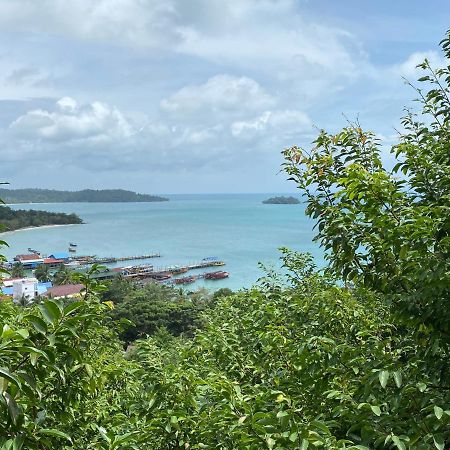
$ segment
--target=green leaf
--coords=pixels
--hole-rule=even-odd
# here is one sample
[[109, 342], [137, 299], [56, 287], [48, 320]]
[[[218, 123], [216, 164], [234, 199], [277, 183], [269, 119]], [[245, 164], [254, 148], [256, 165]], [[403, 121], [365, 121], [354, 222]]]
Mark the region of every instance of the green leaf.
[[445, 446], [445, 444], [444, 439], [442, 434], [436, 434], [438, 435], [433, 435], [433, 439], [435, 447], [439, 450], [444, 450]]
[[398, 436], [393, 435], [392, 438], [392, 440], [396, 446], [399, 450], [406, 450], [406, 447], [404, 443], [400, 440]]
[[48, 323], [54, 326], [61, 317], [61, 312], [59, 308], [56, 303], [51, 300], [46, 300], [44, 303], [39, 305], [39, 308], [44, 318], [47, 322]]
[[420, 392], [424, 392], [425, 391], [427, 387], [425, 383], [421, 382], [417, 383], [417, 388], [418, 388]]
[[39, 432], [37, 433], [46, 435], [51, 436], [52, 436], [67, 440], [70, 442], [72, 442], [72, 441], [71, 437], [67, 434], [63, 432], [56, 429], [41, 429], [37, 431]]
[[0, 377], [1, 377], [13, 383], [20, 388], [21, 387], [21, 383], [19, 379], [10, 373], [8, 369], [0, 367]]
[[389, 377], [389, 371], [380, 371], [379, 374], [379, 379], [380, 383], [383, 388], [387, 388], [386, 387]]
[[370, 405], [371, 409], [375, 415], [380, 416], [381, 416], [381, 410], [379, 406], [375, 405]]
[[402, 376], [401, 372], [397, 371], [393, 373], [394, 380], [397, 387], [400, 388], [402, 384]]
[[43, 320], [39, 317], [32, 315], [28, 315], [30, 316], [26, 316], [26, 320], [29, 321], [38, 332], [44, 334], [47, 332], [47, 326], [44, 320]]
[[71, 303], [64, 308], [64, 315], [68, 315], [74, 312], [83, 306], [87, 304], [86, 303], [82, 301], [78, 301]]
[[435, 415], [439, 421], [441, 419], [444, 413], [444, 411], [441, 407], [437, 406], [434, 406], [434, 411]]
[[303, 439], [300, 447], [300, 450], [306, 450], [309, 446], [309, 440], [307, 439]]
[[17, 424], [19, 416], [21, 415], [21, 410], [20, 406], [16, 403], [15, 399], [8, 393], [4, 391], [3, 395], [6, 401], [8, 412], [11, 419], [14, 424]]

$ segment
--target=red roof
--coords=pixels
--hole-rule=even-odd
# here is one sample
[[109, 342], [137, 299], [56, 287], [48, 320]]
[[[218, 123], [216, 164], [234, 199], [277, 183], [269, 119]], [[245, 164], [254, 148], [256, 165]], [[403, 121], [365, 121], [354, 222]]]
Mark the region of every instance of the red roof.
[[55, 286], [47, 290], [48, 291], [44, 294], [47, 296], [56, 297], [62, 297], [74, 295], [78, 294], [82, 291], [81, 290], [85, 288], [85, 286], [81, 284], [69, 284], [65, 285]]
[[23, 261], [36, 260], [41, 259], [40, 255], [36, 254], [21, 254], [23, 255], [18, 255], [13, 259]]
[[43, 264], [63, 264], [65, 261], [63, 259], [45, 258], [43, 262], [45, 263]]

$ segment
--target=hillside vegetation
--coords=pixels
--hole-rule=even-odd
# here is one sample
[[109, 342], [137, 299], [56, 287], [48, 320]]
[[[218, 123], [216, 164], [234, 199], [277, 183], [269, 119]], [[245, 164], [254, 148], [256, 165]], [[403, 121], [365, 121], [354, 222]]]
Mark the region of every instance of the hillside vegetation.
[[48, 225], [82, 224], [83, 223], [82, 219], [75, 214], [58, 213], [52, 212], [32, 210], [14, 210], [6, 206], [2, 205], [0, 207], [0, 223], [2, 227], [0, 231], [11, 231], [28, 227], [36, 227]]
[[[393, 449], [444, 450], [450, 443], [450, 222], [450, 172], [449, 147], [450, 125], [450, 66], [433, 70], [425, 60], [421, 88], [422, 110], [403, 118], [404, 132], [392, 150], [398, 163], [392, 173], [384, 169], [380, 159], [380, 145], [375, 136], [354, 123], [335, 135], [322, 131], [309, 152], [297, 147], [286, 149], [284, 171], [304, 192], [308, 215], [316, 221], [317, 241], [324, 247], [329, 263], [324, 271], [317, 270], [311, 256], [281, 249], [284, 277], [270, 272], [251, 289], [216, 298], [195, 323], [196, 332], [182, 323], [172, 335], [165, 328], [151, 327], [151, 321], [167, 326], [171, 314], [159, 316], [154, 307], [164, 298], [172, 311], [181, 298], [173, 291], [147, 289], [130, 294], [122, 285], [104, 287], [91, 277], [98, 268], [76, 277], [86, 287], [82, 300], [68, 302], [49, 300], [24, 308], [0, 301], [0, 449], [184, 449], [257, 450], [312, 449], [351, 450]], [[141, 296], [139, 309], [131, 311], [134, 319], [145, 316], [133, 337], [142, 337], [125, 350], [117, 335], [130, 325], [126, 317], [114, 317], [116, 305], [121, 315]], [[446, 57], [450, 62], [450, 33], [441, 43]]]
[[140, 194], [130, 191], [118, 189], [106, 190], [93, 190], [89, 189], [78, 191], [64, 191], [41, 189], [8, 189], [2, 188], [0, 191], [0, 197], [6, 203], [53, 203], [76, 202], [155, 202], [168, 201], [167, 198], [145, 194]]

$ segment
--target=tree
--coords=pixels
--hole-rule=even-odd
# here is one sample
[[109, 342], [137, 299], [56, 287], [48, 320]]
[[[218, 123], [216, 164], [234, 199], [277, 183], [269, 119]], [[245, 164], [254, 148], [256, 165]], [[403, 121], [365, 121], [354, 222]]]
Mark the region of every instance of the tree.
[[[138, 287], [124, 280], [113, 280], [107, 284], [102, 296], [102, 300], [114, 302], [115, 306], [109, 313], [117, 326], [120, 330], [119, 335], [122, 340], [128, 343], [155, 333], [164, 328], [169, 333], [174, 336], [192, 336], [193, 332], [204, 324], [201, 315], [209, 303], [210, 297], [207, 292], [200, 291], [186, 295], [181, 291], [172, 287], [151, 282], [143, 287]], [[116, 294], [111, 289], [117, 289]]]
[[44, 264], [39, 264], [36, 268], [34, 272], [34, 275], [39, 282], [47, 282], [51, 280], [51, 275], [48, 266]]
[[73, 281], [71, 276], [72, 272], [66, 267], [64, 265], [60, 265], [57, 271], [54, 273], [53, 278], [53, 283], [57, 285], [60, 285], [69, 284]]
[[[405, 316], [413, 315], [417, 321], [439, 329], [447, 336], [450, 332], [450, 309], [447, 304], [450, 294], [450, 174], [450, 66], [435, 70], [426, 59], [419, 67], [426, 72], [419, 80], [421, 87], [414, 87], [422, 108], [417, 112], [408, 111], [402, 122], [404, 128], [399, 135], [399, 143], [391, 148], [397, 163], [391, 173], [383, 167], [380, 157], [380, 142], [374, 133], [363, 131], [358, 123], [352, 124], [335, 135], [322, 131], [310, 152], [294, 146], [284, 152], [286, 160], [284, 169], [303, 191], [307, 201], [307, 214], [317, 220], [317, 239], [328, 253], [329, 271], [345, 280], [360, 283], [377, 291], [388, 294]], [[450, 60], [450, 33], [441, 43], [446, 59]]]
[[11, 276], [14, 278], [20, 278], [24, 277], [25, 273], [24, 267], [22, 263], [21, 262], [17, 262], [13, 264], [11, 272]]

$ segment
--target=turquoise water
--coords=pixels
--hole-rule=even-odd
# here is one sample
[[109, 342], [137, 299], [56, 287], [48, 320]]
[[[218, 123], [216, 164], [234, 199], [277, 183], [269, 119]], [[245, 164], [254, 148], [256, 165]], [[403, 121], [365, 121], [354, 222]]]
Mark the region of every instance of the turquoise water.
[[150, 263], [157, 267], [197, 262], [206, 257], [215, 256], [227, 263], [223, 269], [230, 272], [230, 279], [210, 281], [200, 280], [188, 288], [202, 286], [213, 289], [223, 287], [234, 289], [252, 286], [263, 273], [258, 267], [258, 263], [277, 266], [279, 256], [278, 247], [286, 246], [295, 250], [311, 252], [319, 265], [323, 264], [322, 253], [316, 244], [312, 244], [312, 222], [304, 216], [304, 205], [265, 205], [260, 202], [273, 194], [226, 194], [222, 195], [169, 195], [170, 201], [162, 203], [79, 203], [13, 205], [15, 209], [38, 209], [78, 214], [86, 223], [82, 225], [76, 225], [18, 231], [1, 235], [11, 246], [4, 252], [9, 259], [19, 253], [27, 253], [28, 246], [46, 254], [67, 250], [70, 241], [78, 244], [77, 255], [94, 254], [100, 256], [125, 256], [159, 252], [163, 257], [150, 260], [121, 262], [115, 266]]

